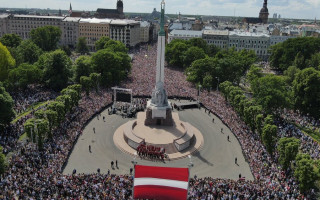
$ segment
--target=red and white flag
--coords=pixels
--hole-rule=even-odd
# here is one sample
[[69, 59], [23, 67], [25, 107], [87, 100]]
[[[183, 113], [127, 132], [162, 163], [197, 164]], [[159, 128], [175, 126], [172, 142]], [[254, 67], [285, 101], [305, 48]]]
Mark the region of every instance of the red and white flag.
[[154, 199], [163, 200], [161, 199], [170, 200], [186, 200], [187, 198], [189, 172], [188, 168], [177, 168], [157, 167], [145, 166], [139, 165], [135, 166], [134, 191], [134, 199]]

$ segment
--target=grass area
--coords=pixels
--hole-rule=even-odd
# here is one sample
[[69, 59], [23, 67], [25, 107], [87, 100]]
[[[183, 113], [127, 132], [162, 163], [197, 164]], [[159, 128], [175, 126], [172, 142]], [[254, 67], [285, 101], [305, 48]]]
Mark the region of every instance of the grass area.
[[20, 136], [18, 141], [21, 141], [27, 138], [27, 133], [25, 133]]
[[45, 105], [49, 103], [51, 101], [47, 101], [43, 102], [38, 102], [33, 104], [29, 106], [25, 112], [21, 113], [12, 121], [10, 122], [13, 124], [17, 122], [18, 120], [27, 115], [31, 113], [32, 112], [32, 108], [34, 108], [34, 110], [38, 109], [40, 107]]
[[319, 143], [320, 143], [320, 134], [315, 131], [314, 131], [310, 129], [297, 124], [294, 125], [297, 127], [306, 134], [313, 138], [313, 139]]

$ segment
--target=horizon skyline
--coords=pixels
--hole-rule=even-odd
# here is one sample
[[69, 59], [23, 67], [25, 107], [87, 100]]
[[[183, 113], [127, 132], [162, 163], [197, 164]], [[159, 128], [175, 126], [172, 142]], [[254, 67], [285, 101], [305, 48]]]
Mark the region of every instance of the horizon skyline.
[[[167, 14], [178, 14], [179, 12], [183, 15], [196, 15], [219, 16], [252, 17], [258, 17], [264, 0], [192, 0], [176, 0], [174, 1], [166, 0], [166, 8]], [[81, 10], [90, 11], [94, 11], [98, 8], [115, 9], [117, 0], [92, 0], [92, 3], [87, 3], [86, 1], [82, 0], [75, 2], [64, 0], [53, 1], [53, 0], [44, 1], [36, 0], [30, 0], [27, 5], [21, 6], [21, 0], [15, 0], [4, 2], [4, 0], [0, 0], [1, 8], [37, 9], [64, 10], [69, 10], [70, 3], [71, 3], [73, 10], [83, 11]], [[320, 0], [303, 0], [299, 1], [295, 0], [268, 0], [269, 19], [273, 18], [274, 13], [280, 14], [281, 18], [302, 19], [318, 19], [318, 15], [317, 13], [320, 7]], [[124, 0], [124, 13], [151, 13], [155, 7], [158, 12], [160, 9], [160, 4], [161, 0], [146, 0], [126, 1]]]

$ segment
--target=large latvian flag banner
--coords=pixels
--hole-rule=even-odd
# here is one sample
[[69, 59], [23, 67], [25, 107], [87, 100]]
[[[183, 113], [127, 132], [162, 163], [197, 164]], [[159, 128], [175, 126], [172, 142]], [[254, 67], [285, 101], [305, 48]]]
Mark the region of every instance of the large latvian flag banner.
[[186, 200], [187, 198], [188, 184], [189, 172], [188, 168], [177, 168], [157, 167], [145, 166], [139, 165], [135, 166], [134, 191], [134, 199], [141, 199], [174, 200]]

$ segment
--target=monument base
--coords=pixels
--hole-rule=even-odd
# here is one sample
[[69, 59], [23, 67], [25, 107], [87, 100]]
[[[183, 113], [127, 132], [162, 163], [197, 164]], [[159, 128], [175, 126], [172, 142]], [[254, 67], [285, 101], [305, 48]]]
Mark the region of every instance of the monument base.
[[153, 106], [149, 101], [148, 104], [146, 112], [146, 118], [144, 124], [148, 126], [153, 125], [167, 126], [171, 126], [173, 125], [172, 110], [172, 109], [169, 102], [169, 104], [168, 106], [160, 107]]

